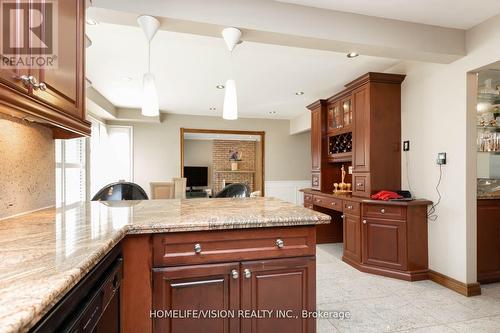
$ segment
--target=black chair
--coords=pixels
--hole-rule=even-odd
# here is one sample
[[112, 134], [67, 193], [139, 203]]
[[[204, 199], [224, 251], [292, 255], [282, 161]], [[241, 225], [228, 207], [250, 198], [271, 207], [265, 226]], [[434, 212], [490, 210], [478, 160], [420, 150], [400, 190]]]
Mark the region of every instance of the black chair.
[[107, 185], [103, 188], [93, 197], [92, 201], [112, 201], [135, 200], [148, 200], [148, 197], [144, 190], [138, 185], [134, 183], [126, 182], [118, 182]]
[[215, 198], [240, 198], [249, 197], [250, 195], [250, 190], [248, 186], [244, 184], [240, 183], [236, 183], [228, 185], [215, 196]]

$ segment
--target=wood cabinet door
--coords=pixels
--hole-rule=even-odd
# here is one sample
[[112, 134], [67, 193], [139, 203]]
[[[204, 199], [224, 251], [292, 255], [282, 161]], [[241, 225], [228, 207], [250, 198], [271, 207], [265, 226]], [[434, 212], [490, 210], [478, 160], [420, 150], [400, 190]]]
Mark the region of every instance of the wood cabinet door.
[[406, 229], [406, 221], [401, 221], [370, 218], [364, 218], [362, 224], [362, 234], [363, 246], [362, 255], [364, 264], [372, 265], [394, 269], [403, 270], [407, 270]]
[[484, 283], [491, 282], [496, 282], [500, 281], [500, 206], [500, 200], [478, 200], [477, 209], [477, 276], [478, 282]]
[[[29, 76], [30, 74], [29, 69], [23, 68], [14, 68], [10, 67], [11, 61], [9, 61], [10, 57], [3, 55], [4, 50], [0, 50], [0, 60], [2, 63], [0, 67], [0, 84], [5, 85], [18, 91], [24, 94], [28, 94], [30, 89], [27, 85], [23, 84], [20, 78], [24, 75]], [[13, 39], [8, 41], [4, 40], [4, 43], [16, 42], [14, 45], [24, 45], [29, 33], [28, 29], [23, 29], [25, 19], [24, 15], [25, 13], [22, 9], [21, 1], [17, 0], [18, 1], [10, 1], [17, 10], [11, 12], [10, 18], [12, 21], [10, 25], [10, 38]], [[21, 56], [21, 51], [17, 52], [13, 52], [15, 56]], [[15, 57], [11, 60], [14, 61]], [[4, 36], [0, 37], [4, 39]]]
[[343, 233], [343, 256], [356, 262], [361, 263], [361, 224], [360, 217], [353, 215], [345, 214], [343, 222], [344, 222]]
[[[297, 333], [314, 333], [316, 329], [315, 319], [306, 319], [302, 317], [302, 310], [314, 311], [316, 301], [315, 292], [315, 257], [302, 257], [300, 258], [280, 259], [246, 262], [242, 262], [242, 284], [241, 305], [243, 310], [268, 310], [273, 311], [271, 318], [254, 318], [242, 320], [242, 333], [274, 333], [278, 332]], [[299, 317], [297, 318], [276, 318], [279, 312], [282, 316], [286, 314]]]
[[41, 89], [34, 89], [34, 95], [40, 100], [48, 104], [63, 113], [80, 119], [84, 119], [84, 93], [85, 85], [84, 62], [84, 49], [85, 45], [84, 36], [84, 24], [85, 0], [65, 0], [58, 2], [58, 67], [54, 69], [42, 69], [35, 71], [33, 75], [39, 82], [43, 82], [46, 86], [45, 91]]
[[322, 138], [321, 121], [321, 109], [319, 108], [311, 112], [311, 138], [312, 170], [320, 170], [321, 164], [321, 142]]
[[354, 126], [353, 141], [353, 172], [368, 172], [370, 169], [370, 106], [369, 95], [369, 86], [363, 86], [353, 92], [352, 97]]
[[[207, 311], [212, 310], [234, 310], [236, 313], [240, 306], [240, 290], [239, 263], [217, 264], [173, 267], [171, 268], [153, 269], [153, 311], [182, 310]], [[161, 315], [156, 318], [153, 317], [154, 332], [161, 333], [187, 333], [196, 332], [219, 333], [239, 332], [239, 319], [235, 318], [195, 318], [191, 316], [187, 318], [171, 318]]]

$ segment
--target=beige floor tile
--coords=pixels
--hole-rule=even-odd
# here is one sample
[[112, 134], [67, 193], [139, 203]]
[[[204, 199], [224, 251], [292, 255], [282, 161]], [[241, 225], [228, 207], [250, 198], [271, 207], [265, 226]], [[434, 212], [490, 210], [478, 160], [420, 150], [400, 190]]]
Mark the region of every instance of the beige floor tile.
[[321, 320], [317, 320], [317, 333], [335, 333], [339, 331], [330, 323], [329, 320], [323, 319]]
[[474, 333], [496, 333], [500, 332], [500, 316], [495, 316], [493, 317], [488, 317], [461, 322], [453, 323], [447, 325], [454, 329], [458, 332], [469, 333], [473, 332]]
[[457, 331], [450, 327], [445, 325], [438, 325], [440, 326], [421, 327], [421, 328], [406, 330], [402, 331], [398, 331], [398, 333], [456, 333]]

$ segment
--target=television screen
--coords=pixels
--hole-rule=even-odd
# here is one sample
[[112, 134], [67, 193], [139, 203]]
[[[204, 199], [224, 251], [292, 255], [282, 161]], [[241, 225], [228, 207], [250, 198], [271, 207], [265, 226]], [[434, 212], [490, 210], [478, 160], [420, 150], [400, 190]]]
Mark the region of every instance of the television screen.
[[184, 169], [184, 176], [187, 180], [187, 182], [186, 186], [189, 187], [204, 186], [208, 186], [208, 167], [203, 167], [185, 166]]

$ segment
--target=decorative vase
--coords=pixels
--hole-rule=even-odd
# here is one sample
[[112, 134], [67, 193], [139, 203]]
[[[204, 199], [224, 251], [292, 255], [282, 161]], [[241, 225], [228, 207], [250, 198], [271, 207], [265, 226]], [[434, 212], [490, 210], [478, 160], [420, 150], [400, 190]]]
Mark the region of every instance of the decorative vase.
[[238, 169], [238, 162], [236, 161], [231, 161], [231, 171], [237, 171]]

